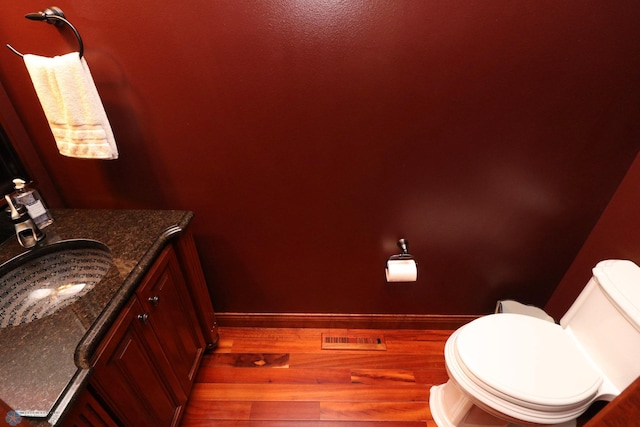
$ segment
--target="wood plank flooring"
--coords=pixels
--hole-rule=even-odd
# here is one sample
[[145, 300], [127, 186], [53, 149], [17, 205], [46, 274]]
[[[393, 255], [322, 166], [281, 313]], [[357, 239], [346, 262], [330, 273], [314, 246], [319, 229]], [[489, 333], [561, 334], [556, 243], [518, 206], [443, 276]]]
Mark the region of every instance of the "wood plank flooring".
[[[390, 330], [380, 331], [309, 329], [221, 328], [219, 348], [205, 356], [182, 421], [182, 427], [376, 427], [436, 427], [431, 417], [428, 401], [430, 386], [447, 381], [443, 355], [444, 343], [452, 331], [434, 330]], [[386, 350], [322, 349], [322, 333], [334, 336], [360, 336], [371, 334], [384, 336]]]

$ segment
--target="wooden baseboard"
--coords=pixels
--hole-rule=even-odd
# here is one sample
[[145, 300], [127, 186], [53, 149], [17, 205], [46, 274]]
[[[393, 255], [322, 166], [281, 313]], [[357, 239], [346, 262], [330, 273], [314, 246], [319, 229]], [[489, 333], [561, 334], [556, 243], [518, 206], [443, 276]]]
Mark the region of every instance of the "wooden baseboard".
[[362, 329], [410, 329], [433, 330], [454, 330], [481, 316], [479, 315], [432, 315], [410, 314], [343, 314], [301, 313], [244, 313], [216, 312], [217, 325], [224, 327], [258, 327], [289, 328], [339, 328]]

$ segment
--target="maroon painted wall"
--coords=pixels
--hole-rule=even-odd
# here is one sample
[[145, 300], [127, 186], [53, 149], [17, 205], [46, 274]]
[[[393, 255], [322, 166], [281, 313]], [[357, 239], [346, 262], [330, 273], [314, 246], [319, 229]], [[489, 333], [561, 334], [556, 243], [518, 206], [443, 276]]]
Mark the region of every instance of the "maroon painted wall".
[[[478, 313], [491, 311], [496, 299], [509, 297], [540, 305], [547, 301], [602, 212], [640, 147], [640, 50], [640, 6], [635, 2], [538, 1], [534, 2], [404, 1], [185, 1], [170, 5], [147, 1], [57, 2], [84, 36], [87, 59], [114, 129], [122, 158], [109, 162], [69, 159], [58, 155], [22, 62], [7, 50], [0, 52], [0, 77], [66, 207], [166, 208], [190, 209], [196, 212], [194, 231], [217, 311], [356, 313]], [[29, 0], [7, 4], [0, 19], [0, 37], [24, 52], [54, 55], [75, 47], [71, 33], [21, 18], [48, 5]], [[389, 285], [384, 282], [384, 264], [399, 237], [408, 238], [421, 267], [417, 284]]]
[[640, 266], [640, 199], [640, 156], [638, 156], [601, 217], [553, 294], [545, 308], [554, 318], [559, 319], [567, 310], [587, 283], [592, 274], [592, 269], [599, 261], [607, 259], [630, 259]]

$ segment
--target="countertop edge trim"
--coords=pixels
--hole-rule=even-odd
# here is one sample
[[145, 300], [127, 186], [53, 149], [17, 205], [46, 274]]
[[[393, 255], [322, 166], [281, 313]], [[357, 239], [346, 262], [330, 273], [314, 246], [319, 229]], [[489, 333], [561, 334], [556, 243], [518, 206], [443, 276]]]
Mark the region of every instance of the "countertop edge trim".
[[76, 400], [80, 391], [84, 389], [88, 383], [92, 369], [78, 369], [72, 380], [62, 394], [60, 398], [52, 410], [49, 416], [48, 421], [51, 425], [55, 426], [60, 420], [64, 419], [72, 405]]
[[91, 360], [101, 340], [106, 334], [122, 309], [130, 299], [139, 284], [155, 259], [166, 246], [179, 235], [183, 233], [193, 217], [193, 212], [187, 210], [179, 223], [167, 228], [149, 248], [128, 276], [124, 280], [122, 285], [113, 298], [98, 317], [81, 340], [77, 347], [74, 355], [75, 363], [80, 369], [88, 369], [92, 367]]

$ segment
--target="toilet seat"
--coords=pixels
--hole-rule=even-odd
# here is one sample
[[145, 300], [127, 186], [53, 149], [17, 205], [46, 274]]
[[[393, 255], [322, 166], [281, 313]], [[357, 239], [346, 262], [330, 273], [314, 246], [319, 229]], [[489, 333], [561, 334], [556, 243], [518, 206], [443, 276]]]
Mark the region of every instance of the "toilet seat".
[[574, 418], [585, 410], [596, 398], [603, 378], [567, 333], [559, 325], [529, 316], [510, 313], [503, 313], [481, 317], [460, 328], [448, 340], [445, 349], [445, 356], [450, 376], [481, 406], [519, 420], [542, 423], [562, 422]]

